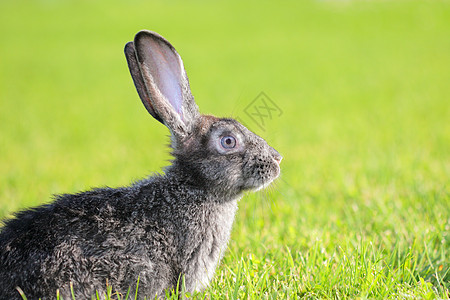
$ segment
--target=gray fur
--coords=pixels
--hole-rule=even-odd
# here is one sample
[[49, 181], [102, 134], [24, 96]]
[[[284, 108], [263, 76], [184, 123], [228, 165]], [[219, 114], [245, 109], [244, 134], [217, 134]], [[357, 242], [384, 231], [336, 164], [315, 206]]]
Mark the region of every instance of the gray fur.
[[[221, 258], [225, 252], [239, 199], [244, 191], [258, 189], [267, 185], [279, 175], [281, 156], [261, 138], [252, 133], [237, 121], [199, 114], [190, 91], [186, 74], [182, 73], [180, 85], [183, 92], [182, 114], [160, 93], [151, 78], [159, 75], [145, 65], [146, 58], [141, 60], [130, 42], [125, 49], [131, 73], [141, 99], [151, 115], [169, 128], [172, 134], [173, 163], [160, 175], [155, 175], [126, 187], [114, 189], [102, 188], [76, 194], [58, 195], [53, 203], [19, 212], [11, 219], [5, 221], [0, 233], [0, 299], [21, 299], [15, 287], [20, 287], [30, 299], [54, 299], [58, 288], [65, 299], [70, 298], [70, 282], [72, 282], [77, 299], [89, 299], [96, 291], [104, 292], [107, 281], [118, 292], [125, 293], [130, 286], [133, 291], [139, 276], [139, 298], [147, 297], [164, 296], [166, 289], [175, 288], [181, 276], [185, 276], [186, 289], [190, 292], [202, 290], [208, 285]], [[138, 34], [135, 38], [156, 39], [159, 44], [170, 45], [169, 50], [178, 55], [171, 45], [159, 35], [146, 31]], [[234, 148], [224, 147], [224, 138], [233, 136], [236, 142]], [[157, 61], [161, 68], [167, 68], [163, 61]], [[146, 49], [146, 55], [152, 55], [153, 49]], [[147, 75], [142, 75], [142, 68], [146, 68]]]

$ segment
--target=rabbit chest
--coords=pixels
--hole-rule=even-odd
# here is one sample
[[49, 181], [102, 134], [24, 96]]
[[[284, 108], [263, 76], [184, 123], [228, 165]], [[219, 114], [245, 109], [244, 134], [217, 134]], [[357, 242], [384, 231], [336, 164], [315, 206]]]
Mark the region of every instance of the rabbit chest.
[[185, 238], [186, 238], [185, 261], [184, 271], [187, 289], [199, 291], [208, 285], [214, 274], [216, 267], [223, 256], [226, 250], [235, 215], [237, 208], [237, 199], [213, 205], [213, 207], [205, 207], [198, 211], [196, 218], [198, 222], [190, 224], [190, 228], [187, 228]]

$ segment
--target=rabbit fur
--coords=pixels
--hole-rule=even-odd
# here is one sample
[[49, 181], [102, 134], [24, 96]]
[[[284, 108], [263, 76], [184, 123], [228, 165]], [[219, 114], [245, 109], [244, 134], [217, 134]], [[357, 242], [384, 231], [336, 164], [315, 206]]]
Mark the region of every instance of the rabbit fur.
[[52, 203], [19, 212], [12, 218], [5, 220], [0, 232], [0, 299], [22, 299], [17, 289], [22, 289], [28, 299], [56, 299], [56, 289], [66, 299], [71, 299], [70, 283], [77, 299], [89, 299], [98, 291], [100, 295], [105, 294], [107, 283], [124, 296], [129, 288], [134, 292], [139, 277], [138, 299], [164, 297], [166, 290], [177, 288], [183, 275], [187, 292], [201, 291], [208, 285], [227, 246], [238, 202], [243, 192], [265, 187], [279, 175], [281, 155], [261, 138], [233, 119], [201, 115], [192, 95], [181, 58], [170, 43], [157, 33], [142, 30], [125, 47], [126, 58], [135, 86], [144, 105], [150, 114], [170, 129], [173, 163], [165, 169], [163, 174], [153, 175], [128, 187], [116, 188], [100, 188], [75, 194], [57, 195]]

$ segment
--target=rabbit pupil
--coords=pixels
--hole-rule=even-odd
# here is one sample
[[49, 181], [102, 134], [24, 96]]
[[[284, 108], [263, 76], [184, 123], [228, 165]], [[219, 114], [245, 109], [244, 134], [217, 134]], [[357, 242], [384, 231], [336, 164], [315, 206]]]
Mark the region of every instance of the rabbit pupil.
[[222, 147], [226, 148], [227, 149], [234, 148], [236, 145], [236, 139], [234, 137], [230, 136], [226, 136], [221, 139], [221, 143]]

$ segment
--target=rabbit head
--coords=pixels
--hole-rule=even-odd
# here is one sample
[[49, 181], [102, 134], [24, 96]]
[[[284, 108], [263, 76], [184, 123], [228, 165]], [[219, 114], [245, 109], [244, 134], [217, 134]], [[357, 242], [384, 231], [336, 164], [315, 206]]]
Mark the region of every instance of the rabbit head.
[[175, 159], [168, 169], [184, 182], [195, 185], [203, 189], [207, 189], [219, 195], [237, 195], [246, 190], [256, 190], [266, 186], [280, 174], [280, 164], [282, 157], [275, 149], [269, 146], [265, 140], [253, 133], [234, 119], [226, 118], [219, 118], [208, 115], [201, 115], [191, 93], [188, 79], [181, 58], [174, 48], [168, 41], [158, 34], [150, 31], [140, 31], [135, 37], [134, 41], [128, 43], [125, 47], [125, 52], [131, 74], [138, 93], [145, 107], [154, 118], [168, 127], [171, 133], [171, 144]]

